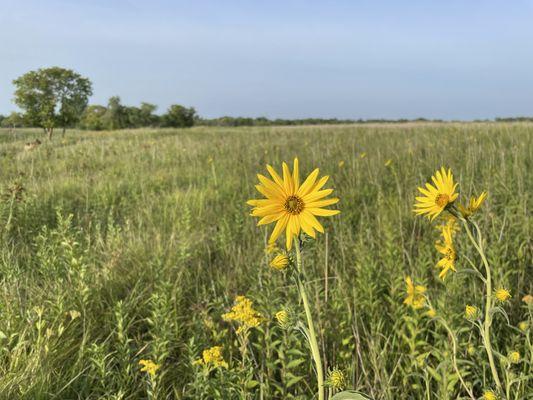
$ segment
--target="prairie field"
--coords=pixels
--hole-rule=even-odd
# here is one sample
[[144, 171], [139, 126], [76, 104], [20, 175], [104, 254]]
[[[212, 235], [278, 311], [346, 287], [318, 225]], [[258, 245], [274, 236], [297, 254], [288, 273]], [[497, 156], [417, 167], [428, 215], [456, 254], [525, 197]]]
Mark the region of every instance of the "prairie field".
[[[533, 189], [533, 123], [410, 123], [319, 126], [164, 129], [145, 129], [95, 132], [70, 130], [48, 142], [39, 130], [0, 131], [0, 399], [313, 399], [317, 392], [308, 343], [298, 330], [285, 329], [275, 319], [276, 312], [290, 308], [296, 319], [304, 320], [297, 289], [286, 271], [280, 272], [269, 266], [272, 256], [265, 251], [273, 225], [257, 226], [246, 200], [259, 198], [257, 173], [266, 174], [266, 163], [281, 171], [281, 163], [298, 157], [303, 178], [315, 168], [330, 177], [326, 187], [334, 189], [341, 214], [321, 219], [326, 232], [304, 242], [303, 257], [324, 371], [342, 370], [346, 388], [360, 390], [374, 399], [480, 399], [487, 390], [496, 390], [480, 333], [465, 317], [465, 304], [484, 308], [484, 285], [471, 271], [482, 262], [464, 232], [457, 233], [457, 272], [450, 272], [444, 281], [439, 278], [436, 224], [412, 212], [417, 191], [441, 165], [452, 169], [462, 201], [487, 190], [488, 196], [476, 215], [492, 272], [493, 289], [506, 288], [512, 297], [494, 310], [491, 337], [498, 372], [505, 390], [498, 395], [509, 400], [533, 399], [532, 303], [522, 299], [533, 292], [531, 193]], [[248, 297], [262, 318], [243, 341], [234, 324], [223, 319], [239, 294]], [[418, 309], [405, 305], [407, 275], [427, 289], [425, 306]], [[197, 362], [205, 349], [221, 345], [225, 367], [207, 369]], [[154, 375], [140, 370], [139, 360], [151, 360], [159, 367]], [[26, 151], [25, 144], [38, 137], [44, 143]], [[519, 352], [520, 360], [509, 363], [509, 352]]]

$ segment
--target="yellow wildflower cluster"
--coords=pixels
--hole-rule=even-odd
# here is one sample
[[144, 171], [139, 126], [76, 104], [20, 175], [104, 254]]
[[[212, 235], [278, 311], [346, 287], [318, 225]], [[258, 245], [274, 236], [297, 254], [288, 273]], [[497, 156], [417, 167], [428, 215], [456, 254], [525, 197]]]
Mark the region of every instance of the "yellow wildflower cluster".
[[222, 346], [214, 346], [208, 349], [207, 349], [202, 352], [202, 358], [195, 361], [194, 364], [197, 365], [203, 365], [207, 366], [211, 365], [215, 367], [221, 367], [228, 368], [228, 363], [224, 361], [222, 353]]
[[406, 287], [406, 291], [407, 295], [403, 303], [409, 305], [415, 309], [419, 309], [423, 307], [425, 303], [425, 298], [424, 293], [426, 292], [426, 288], [424, 286], [418, 285], [415, 286], [410, 276], [405, 278]]
[[141, 365], [142, 366], [141, 371], [143, 372], [147, 372], [152, 378], [155, 377], [157, 371], [160, 367], [159, 365], [150, 360], [144, 360], [144, 359], [139, 361], [139, 365]]
[[237, 296], [235, 300], [235, 304], [232, 308], [230, 312], [223, 314], [222, 317], [225, 321], [234, 321], [240, 324], [239, 328], [237, 329], [237, 333], [246, 332], [248, 329], [259, 326], [263, 319], [260, 313], [253, 309], [253, 305], [252, 301], [244, 296]]

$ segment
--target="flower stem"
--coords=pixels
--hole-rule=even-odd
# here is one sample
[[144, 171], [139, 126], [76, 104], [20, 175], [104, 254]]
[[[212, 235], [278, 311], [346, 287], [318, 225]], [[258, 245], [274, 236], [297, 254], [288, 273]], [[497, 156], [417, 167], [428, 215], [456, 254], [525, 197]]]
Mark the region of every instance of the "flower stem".
[[485, 317], [483, 323], [482, 337], [484, 346], [486, 351], [494, 381], [498, 389], [501, 390], [502, 388], [501, 382], [499, 378], [494, 359], [490, 338], [490, 329], [492, 321], [491, 313], [490, 313], [492, 306], [492, 284], [491, 273], [489, 265], [483, 249], [481, 234], [479, 227], [474, 222], [470, 222], [475, 226], [478, 240], [475, 239], [469, 227], [469, 221], [465, 219], [461, 218], [469, 238], [480, 255], [485, 269], [486, 300], [485, 311]]
[[322, 364], [319, 347], [317, 340], [313, 319], [304, 283], [302, 280], [303, 276], [302, 259], [299, 238], [295, 235], [294, 242], [296, 255], [297, 273], [297, 280], [299, 293], [305, 310], [309, 334], [308, 339], [313, 359], [315, 363], [318, 387], [318, 400], [324, 400], [324, 377]]

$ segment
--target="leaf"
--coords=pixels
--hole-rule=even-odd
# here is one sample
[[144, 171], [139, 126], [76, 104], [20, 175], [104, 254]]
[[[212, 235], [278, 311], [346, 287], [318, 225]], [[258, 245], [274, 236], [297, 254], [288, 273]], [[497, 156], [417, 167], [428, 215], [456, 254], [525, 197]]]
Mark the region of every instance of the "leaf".
[[246, 382], [246, 388], [248, 389], [252, 389], [259, 385], [259, 382], [255, 380], [250, 380]]
[[294, 385], [300, 381], [305, 377], [302, 376], [295, 376], [287, 381], [286, 385], [285, 385], [287, 389]]
[[331, 399], [332, 400], [371, 400], [373, 399], [364, 394], [360, 392], [352, 390], [347, 390], [338, 393], [334, 395]]
[[304, 359], [297, 359], [289, 362], [286, 367], [288, 369], [296, 368], [297, 367], [307, 361]]

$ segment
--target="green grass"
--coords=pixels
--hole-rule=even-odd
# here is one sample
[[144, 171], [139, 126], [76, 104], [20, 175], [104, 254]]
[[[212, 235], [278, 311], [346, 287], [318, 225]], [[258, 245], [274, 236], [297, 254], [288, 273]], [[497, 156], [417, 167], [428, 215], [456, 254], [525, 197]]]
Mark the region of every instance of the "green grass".
[[[302, 175], [316, 167], [331, 177], [328, 185], [340, 199], [341, 215], [323, 220], [327, 234], [306, 245], [304, 256], [326, 369], [337, 366], [347, 374], [348, 387], [362, 390], [377, 399], [440, 399], [467, 398], [450, 363], [451, 343], [445, 330], [423, 313], [404, 306], [406, 275], [427, 286], [429, 296], [438, 313], [457, 329], [459, 366], [477, 397], [493, 384], [479, 336], [463, 317], [465, 303], [482, 306], [482, 285], [467, 273], [467, 257], [478, 262], [464, 235], [459, 238], [458, 272], [443, 282], [439, 280], [434, 245], [439, 233], [427, 220], [415, 217], [411, 210], [416, 190], [441, 164], [453, 168], [463, 200], [486, 189], [490, 194], [478, 218], [484, 233], [496, 287], [508, 287], [514, 297], [503, 306], [510, 319], [495, 315], [493, 346], [503, 357], [516, 348], [523, 360], [506, 370], [519, 380], [512, 386], [510, 399], [533, 398], [531, 335], [515, 328], [520, 321], [531, 321], [531, 312], [520, 299], [533, 290], [530, 194], [533, 188], [533, 124], [424, 124], [241, 128], [195, 128], [188, 130], [140, 130], [109, 132], [71, 132], [31, 151], [24, 151], [24, 143], [42, 135], [39, 131], [0, 132], [0, 399], [131, 399], [153, 398], [204, 399], [213, 398], [310, 399], [317, 390], [305, 340], [296, 332], [283, 331], [271, 317], [287, 303], [299, 310], [296, 290], [284, 275], [268, 267], [264, 249], [271, 227], [257, 228], [245, 200], [257, 197], [255, 173], [264, 173], [266, 162], [279, 168], [281, 161], [299, 157]], [[239, 293], [249, 297], [267, 320], [251, 334], [246, 357], [242, 358], [233, 327], [221, 319]], [[208, 373], [191, 364], [207, 346], [222, 345], [229, 368]], [[139, 359], [150, 359], [160, 364], [155, 387], [150, 388], [147, 375], [139, 371]], [[24, 188], [19, 199], [12, 195], [16, 183]]]

